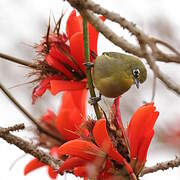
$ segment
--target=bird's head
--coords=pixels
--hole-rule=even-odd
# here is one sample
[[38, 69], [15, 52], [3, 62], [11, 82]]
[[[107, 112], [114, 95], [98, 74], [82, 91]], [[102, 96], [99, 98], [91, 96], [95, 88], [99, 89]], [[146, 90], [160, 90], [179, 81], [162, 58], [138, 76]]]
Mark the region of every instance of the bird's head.
[[123, 54], [115, 52], [107, 52], [102, 54], [110, 60], [117, 63], [114, 63], [117, 71], [119, 70], [119, 72], [120, 76], [125, 80], [123, 81], [127, 81], [127, 85], [128, 83], [130, 87], [133, 84], [135, 84], [138, 89], [141, 82], [142, 83], [146, 80], [147, 76], [147, 71], [144, 65], [141, 61], [141, 60], [137, 58], [134, 56], [129, 55], [125, 54]]
[[147, 76], [147, 71], [143, 63], [138, 59], [134, 57], [133, 58], [135, 59], [131, 59], [132, 63], [131, 61], [127, 66], [128, 66], [127, 68], [127, 72], [131, 79], [132, 77], [133, 81], [137, 88], [139, 88], [139, 84], [144, 82], [146, 80]]

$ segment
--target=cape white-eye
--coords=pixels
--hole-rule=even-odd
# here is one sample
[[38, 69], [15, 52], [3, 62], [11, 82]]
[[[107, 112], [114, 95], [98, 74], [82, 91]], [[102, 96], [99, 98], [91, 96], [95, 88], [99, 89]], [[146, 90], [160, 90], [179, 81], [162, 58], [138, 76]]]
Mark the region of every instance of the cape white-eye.
[[101, 55], [96, 57], [92, 74], [93, 74], [93, 79], [95, 86], [100, 92], [100, 94], [101, 94], [107, 97], [114, 98], [121, 95], [127, 91], [134, 83], [138, 89], [139, 88], [139, 84], [144, 82], [145, 81], [147, 76], [147, 72], [145, 67], [143, 63], [137, 57], [129, 55], [119, 53], [115, 52], [105, 52]]

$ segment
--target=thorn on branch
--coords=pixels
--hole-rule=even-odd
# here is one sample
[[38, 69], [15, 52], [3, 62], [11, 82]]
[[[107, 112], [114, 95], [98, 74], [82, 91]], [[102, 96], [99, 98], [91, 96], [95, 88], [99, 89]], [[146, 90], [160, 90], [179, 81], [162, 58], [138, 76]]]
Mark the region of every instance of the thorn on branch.
[[13, 126], [5, 128], [3, 130], [4, 133], [9, 133], [11, 131], [16, 131], [23, 130], [25, 127], [24, 123], [20, 123], [22, 124], [17, 124]]

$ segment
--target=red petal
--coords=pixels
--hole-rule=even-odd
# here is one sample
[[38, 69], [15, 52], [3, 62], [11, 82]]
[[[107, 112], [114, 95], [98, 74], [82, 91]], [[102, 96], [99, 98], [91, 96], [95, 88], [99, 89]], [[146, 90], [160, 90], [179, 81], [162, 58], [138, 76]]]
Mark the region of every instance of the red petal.
[[46, 91], [50, 86], [50, 79], [48, 78], [46, 78], [42, 80], [39, 85], [35, 87], [32, 93], [32, 104], [34, 104], [38, 97], [41, 97]]
[[48, 172], [49, 176], [53, 179], [57, 179], [56, 178], [58, 174], [57, 171], [53, 169], [49, 166], [48, 167]]
[[122, 121], [121, 116], [119, 105], [119, 101], [120, 97], [117, 97], [117, 99], [116, 97], [112, 106], [112, 109], [115, 116], [114, 118], [114, 122], [113, 123], [115, 124], [116, 128], [121, 130], [122, 135], [122, 139], [123, 137], [127, 146], [128, 146], [128, 140], [125, 129], [124, 128]]
[[51, 80], [50, 83], [50, 90], [53, 95], [55, 95], [60, 92], [63, 91], [70, 91], [77, 90], [81, 90], [86, 88], [86, 84], [88, 84], [84, 81], [72, 81], [56, 80]]
[[62, 172], [67, 170], [71, 170], [78, 166], [82, 166], [88, 163], [88, 161], [84, 159], [77, 157], [72, 157], [70, 158], [69, 158], [66, 160], [64, 162], [60, 167], [58, 171], [58, 173], [62, 173]]
[[118, 97], [116, 98], [115, 98], [112, 108], [114, 112], [115, 116], [115, 120], [116, 122], [115, 123], [117, 124], [115, 124], [118, 129], [120, 128], [124, 133], [124, 129], [121, 117], [121, 114], [119, 108], [119, 97]]
[[98, 146], [109, 155], [112, 159], [116, 161], [120, 164], [124, 164], [124, 167], [125, 165], [127, 171], [129, 174], [133, 173], [133, 171], [131, 167], [123, 157], [116, 149], [113, 144], [110, 137], [109, 136], [106, 127], [106, 121], [105, 119], [101, 119], [97, 121], [93, 129], [93, 132], [94, 138]]
[[62, 43], [57, 45], [52, 46], [50, 50], [50, 54], [53, 58], [58, 60], [58, 61], [62, 63], [67, 64], [73, 69], [76, 71], [78, 71], [78, 69], [77, 65], [75, 65], [73, 61], [70, 59], [68, 57], [65, 53], [70, 54], [70, 50], [69, 46], [65, 45], [67, 44], [62, 44]]
[[[89, 31], [89, 44], [90, 50], [91, 50], [97, 54], [97, 44], [99, 32], [89, 23], [88, 25]], [[104, 22], [106, 18], [103, 16], [98, 17]]]
[[56, 121], [56, 127], [63, 138], [67, 140], [71, 140], [74, 139], [79, 138], [79, 135], [77, 133], [82, 123], [86, 118], [86, 105], [87, 91], [85, 88], [84, 90], [78, 91], [68, 91], [63, 94], [62, 100], [62, 104], [59, 111]]
[[112, 173], [104, 172], [102, 172], [98, 177], [98, 179], [109, 180], [115, 180], [115, 175], [114, 177]]
[[67, 19], [66, 29], [66, 33], [67, 33], [69, 40], [71, 37], [71, 36], [78, 32], [82, 32], [83, 31], [82, 22], [82, 18], [80, 16], [76, 16], [76, 10], [73, 10], [69, 16], [68, 21]]
[[88, 172], [87, 167], [83, 166], [78, 167], [74, 168], [74, 175], [77, 176], [87, 178], [88, 176]]
[[93, 143], [82, 140], [76, 139], [77, 140], [72, 140], [67, 142], [60, 146], [58, 151], [60, 156], [65, 155], [69, 155], [85, 159], [86, 160], [94, 160], [98, 157], [102, 157], [103, 158], [105, 157], [105, 153], [104, 153], [95, 145]]
[[159, 114], [160, 113], [155, 111], [155, 106], [154, 108], [153, 104], [154, 103], [148, 104], [141, 107], [134, 113], [131, 119], [130, 123], [128, 127], [128, 136], [130, 144], [131, 158], [136, 158], [138, 155], [138, 153], [143, 141], [147, 134], [151, 134], [152, 133], [148, 133], [152, 131], [155, 123], [158, 117]]
[[[83, 64], [85, 61], [84, 53], [83, 38], [83, 31], [81, 30], [82, 31], [78, 31], [71, 36], [69, 40], [70, 40], [70, 47], [71, 53], [76, 60], [80, 67], [83, 72], [85, 73], [85, 66]], [[97, 53], [97, 44], [98, 36], [99, 32], [95, 30], [95, 28], [93, 26], [89, 24], [89, 47], [90, 51], [93, 51], [96, 55]], [[100, 17], [103, 22], [105, 19], [104, 17]], [[92, 58], [91, 59], [92, 61]]]
[[101, 172], [99, 174], [98, 179], [103, 179], [104, 180], [109, 179], [110, 180], [112, 179], [115, 180], [111, 177], [113, 177], [113, 174], [109, 172], [112, 172], [111, 168], [112, 169], [113, 168], [113, 164], [111, 160], [109, 159], [107, 159], [105, 165], [105, 166]]
[[66, 76], [67, 78], [72, 79], [73, 79], [73, 75], [70, 71], [65, 68], [63, 64], [61, 64], [58, 60], [54, 58], [50, 55], [47, 55], [46, 58], [45, 58], [48, 64], [58, 70]]
[[87, 96], [88, 90], [86, 89], [82, 89], [84, 90], [76, 91], [72, 91], [71, 93], [73, 100], [73, 101], [76, 106], [80, 111], [82, 116], [85, 117], [86, 117], [86, 106]]
[[154, 134], [154, 130], [152, 130], [147, 133], [146, 134], [143, 139], [142, 142], [142, 143], [139, 149], [138, 154], [138, 158], [137, 156], [139, 162], [145, 163], [147, 155], [148, 149]]
[[[112, 156], [116, 158], [115, 159], [116, 161], [117, 159], [119, 163], [122, 164], [123, 158], [118, 152], [116, 152], [117, 151], [114, 147], [112, 142], [108, 134], [106, 127], [106, 121], [105, 119], [101, 119], [97, 121], [93, 129], [93, 132], [94, 138], [98, 146], [110, 156]], [[118, 155], [116, 154], [118, 153]], [[116, 156], [118, 157], [116, 157], [114, 156]]]
[[58, 79], [59, 81], [60, 77], [56, 75], [53, 76], [50, 76], [42, 80], [41, 81], [39, 85], [34, 88], [32, 95], [32, 103], [34, 104], [38, 97], [41, 97], [46, 91], [46, 90], [50, 88], [50, 80], [56, 80]]
[[24, 175], [26, 175], [31, 172], [43, 166], [45, 166], [45, 164], [41, 162], [37, 159], [34, 159], [32, 160], [25, 166], [24, 171]]
[[56, 119], [56, 114], [50, 109], [48, 109], [48, 112], [41, 117], [40, 121], [43, 123], [51, 124], [52, 121]]
[[[74, 123], [73, 125], [73, 120], [77, 120], [75, 119], [71, 119], [73, 118], [77, 118], [72, 116], [70, 110], [66, 109], [68, 110], [65, 110], [61, 111], [60, 116], [57, 117], [56, 123], [56, 127], [60, 134], [63, 139], [67, 141], [74, 139], [79, 138], [79, 134], [77, 133], [77, 129], [75, 125]], [[79, 119], [80, 118], [76, 119], [79, 120]]]
[[85, 73], [85, 66], [83, 64], [85, 61], [84, 53], [83, 38], [83, 32], [77, 32], [79, 33], [75, 33], [70, 39], [70, 50], [72, 55], [76, 61], [83, 72]]

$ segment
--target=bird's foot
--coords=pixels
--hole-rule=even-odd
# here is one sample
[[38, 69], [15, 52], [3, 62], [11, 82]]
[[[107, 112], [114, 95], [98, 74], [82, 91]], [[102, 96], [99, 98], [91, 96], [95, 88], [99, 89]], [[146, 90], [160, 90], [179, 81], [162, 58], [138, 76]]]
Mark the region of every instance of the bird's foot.
[[101, 95], [98, 97], [90, 97], [89, 102], [88, 100], [89, 104], [93, 105], [97, 104], [97, 101], [98, 103], [101, 99]]
[[94, 63], [89, 62], [85, 62], [87, 63], [84, 63], [84, 66], [88, 69], [92, 69], [90, 68], [94, 67]]

